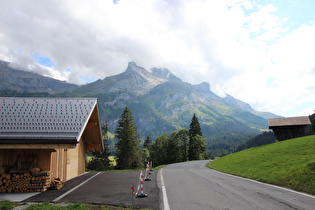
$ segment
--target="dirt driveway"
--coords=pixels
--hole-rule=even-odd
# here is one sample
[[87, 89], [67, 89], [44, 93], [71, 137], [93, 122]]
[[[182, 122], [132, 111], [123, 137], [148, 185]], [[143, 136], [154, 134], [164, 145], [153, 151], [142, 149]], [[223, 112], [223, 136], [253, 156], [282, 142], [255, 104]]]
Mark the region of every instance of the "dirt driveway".
[[[34, 202], [57, 202], [55, 201], [76, 203], [76, 202], [96, 204], [103, 204], [116, 206], [131, 207], [132, 205], [132, 192], [131, 188], [134, 183], [136, 191], [138, 184], [140, 171], [135, 171], [121, 172], [116, 172], [86, 173], [80, 176], [66, 182], [61, 190], [50, 190], [39, 194], [25, 200], [23, 201]], [[140, 198], [134, 196], [134, 208], [144, 208], [159, 209], [159, 189], [157, 185], [157, 176], [158, 170], [153, 170], [150, 175], [151, 181], [144, 181], [144, 193], [148, 194], [148, 197]]]

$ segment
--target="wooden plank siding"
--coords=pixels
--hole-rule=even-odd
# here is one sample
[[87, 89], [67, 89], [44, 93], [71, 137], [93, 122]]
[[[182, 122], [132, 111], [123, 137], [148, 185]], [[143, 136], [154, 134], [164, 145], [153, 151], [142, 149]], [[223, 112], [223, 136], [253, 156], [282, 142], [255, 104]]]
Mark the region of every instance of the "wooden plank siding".
[[3, 149], [0, 150], [0, 166], [2, 166], [3, 174], [4, 172], [6, 173], [18, 171], [20, 172], [27, 171], [31, 168], [37, 167], [40, 168], [45, 171], [49, 171], [50, 169], [50, 158], [51, 152], [54, 150], [35, 150], [15, 149], [1, 150]]
[[274, 118], [268, 119], [269, 129], [272, 129], [277, 140], [280, 141], [294, 138], [303, 137], [305, 134], [305, 126], [309, 125], [311, 124], [310, 120], [308, 116], [303, 116], [299, 117], [279, 118]]
[[85, 147], [85, 142], [82, 138], [81, 140], [77, 145], [75, 148], [69, 149], [59, 149], [54, 152], [52, 152], [51, 157], [51, 166], [50, 170], [52, 171], [53, 177], [54, 178], [59, 178], [63, 181], [65, 181], [73, 178], [85, 172], [85, 154], [86, 156]]
[[60, 178], [61, 181], [65, 181], [67, 176], [67, 149], [59, 149], [51, 153], [51, 163], [50, 170], [52, 173], [51, 179], [57, 178]]

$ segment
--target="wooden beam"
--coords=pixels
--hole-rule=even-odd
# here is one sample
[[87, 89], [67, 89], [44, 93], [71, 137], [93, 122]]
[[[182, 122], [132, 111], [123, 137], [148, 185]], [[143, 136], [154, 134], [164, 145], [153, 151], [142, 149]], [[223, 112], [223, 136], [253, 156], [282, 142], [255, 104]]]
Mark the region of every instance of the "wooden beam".
[[76, 146], [76, 144], [13, 144], [0, 144], [0, 149], [68, 149], [75, 148]]
[[86, 152], [101, 152], [100, 149], [101, 151], [101, 146], [98, 142], [98, 144], [87, 144], [86, 147]]

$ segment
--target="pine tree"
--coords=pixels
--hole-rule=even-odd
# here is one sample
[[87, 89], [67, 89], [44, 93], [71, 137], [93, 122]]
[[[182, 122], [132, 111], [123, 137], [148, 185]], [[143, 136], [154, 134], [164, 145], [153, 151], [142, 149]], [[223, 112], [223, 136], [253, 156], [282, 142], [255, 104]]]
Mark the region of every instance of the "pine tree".
[[152, 145], [152, 141], [148, 135], [143, 145], [143, 148], [146, 148], [150, 151]]
[[108, 136], [108, 125], [107, 120], [104, 125], [101, 127], [102, 131], [103, 141], [104, 147], [104, 151], [102, 153], [102, 157], [101, 157], [104, 163], [106, 169], [107, 171], [110, 167], [110, 161], [109, 159], [110, 153], [108, 141], [109, 137]]
[[140, 146], [139, 135], [137, 131], [137, 128], [134, 122], [134, 118], [132, 115], [131, 111], [126, 107], [121, 116], [121, 118], [118, 123], [118, 126], [115, 133], [116, 133], [116, 137], [118, 141], [116, 145], [117, 157], [117, 168], [122, 169], [138, 168], [142, 166], [140, 158]]
[[189, 133], [189, 137], [192, 138], [192, 137], [197, 135], [197, 134], [201, 136], [202, 136], [201, 128], [199, 123], [198, 119], [195, 114], [194, 114], [191, 121], [190, 126]]
[[144, 140], [141, 156], [142, 160], [144, 165], [145, 165], [150, 161], [151, 161], [150, 153], [151, 151], [152, 141], [148, 135], [145, 141]]
[[206, 145], [204, 137], [202, 135], [201, 128], [198, 119], [194, 113], [190, 124], [189, 135], [189, 140], [188, 159], [191, 160], [197, 160], [202, 159], [205, 153], [206, 147]]

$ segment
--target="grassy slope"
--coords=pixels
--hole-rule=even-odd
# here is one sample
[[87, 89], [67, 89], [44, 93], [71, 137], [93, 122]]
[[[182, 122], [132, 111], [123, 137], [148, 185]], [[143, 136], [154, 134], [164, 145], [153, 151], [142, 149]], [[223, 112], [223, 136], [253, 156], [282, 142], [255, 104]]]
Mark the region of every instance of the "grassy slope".
[[315, 194], [315, 135], [283, 141], [271, 144], [248, 149], [246, 150], [228, 155], [212, 162], [210, 167], [216, 170], [256, 180], [289, 188], [300, 191], [303, 191], [311, 194]]

